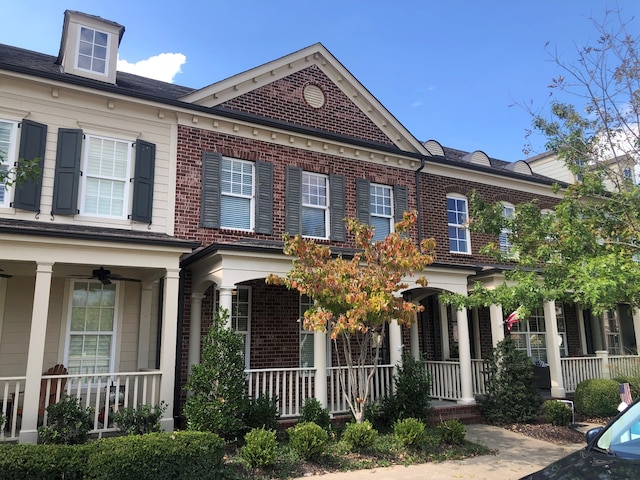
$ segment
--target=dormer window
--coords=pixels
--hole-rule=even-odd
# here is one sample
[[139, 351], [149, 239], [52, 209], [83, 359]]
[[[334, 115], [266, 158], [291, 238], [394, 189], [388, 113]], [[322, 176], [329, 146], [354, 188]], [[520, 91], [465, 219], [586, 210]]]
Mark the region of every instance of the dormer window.
[[83, 26], [80, 30], [77, 64], [77, 68], [103, 74], [106, 74], [106, 70], [108, 53], [108, 44], [109, 34]]
[[118, 48], [124, 31], [124, 26], [100, 17], [79, 12], [67, 10], [65, 14], [60, 50], [57, 61], [61, 68], [62, 72], [112, 84], [116, 84], [116, 68]]

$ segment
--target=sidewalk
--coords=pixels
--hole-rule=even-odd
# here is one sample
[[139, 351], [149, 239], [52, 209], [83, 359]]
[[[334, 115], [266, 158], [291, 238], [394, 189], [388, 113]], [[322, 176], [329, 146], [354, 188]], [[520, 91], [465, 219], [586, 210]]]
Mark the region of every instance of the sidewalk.
[[462, 479], [485, 480], [513, 480], [538, 470], [558, 459], [583, 447], [587, 443], [568, 446], [559, 446], [512, 432], [502, 428], [480, 424], [476, 425], [467, 425], [467, 439], [499, 451], [497, 455], [486, 455], [463, 460], [454, 460], [437, 463], [430, 463], [408, 466], [398, 466], [357, 471], [333, 473], [320, 476], [320, 480], [441, 480]]

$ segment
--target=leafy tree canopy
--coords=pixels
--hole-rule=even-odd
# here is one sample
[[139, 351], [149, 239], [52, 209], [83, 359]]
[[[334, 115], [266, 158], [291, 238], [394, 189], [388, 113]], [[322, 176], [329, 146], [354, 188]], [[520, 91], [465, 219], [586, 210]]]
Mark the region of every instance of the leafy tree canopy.
[[551, 81], [549, 111], [541, 115], [528, 109], [533, 117], [533, 126], [548, 138], [546, 146], [580, 181], [570, 185], [556, 185], [554, 191], [562, 196], [550, 215], [535, 201], [516, 206], [516, 214], [508, 218], [503, 217], [501, 204], [488, 204], [477, 194], [471, 200], [471, 229], [497, 235], [507, 233], [510, 249], [504, 253], [495, 242], [485, 245], [483, 250], [507, 267], [504, 286], [489, 291], [478, 284], [467, 299], [449, 294], [445, 300], [458, 306], [474, 306], [500, 304], [509, 309], [520, 307], [525, 313], [539, 306], [544, 299], [573, 301], [599, 312], [624, 302], [640, 307], [640, 190], [638, 186], [640, 151], [640, 75], [639, 38], [630, 33], [631, 23], [624, 22], [619, 11], [606, 13], [602, 21], [592, 21], [597, 33], [597, 42], [577, 50], [577, 59], [567, 64], [555, 51], [548, 51], [561, 73]]

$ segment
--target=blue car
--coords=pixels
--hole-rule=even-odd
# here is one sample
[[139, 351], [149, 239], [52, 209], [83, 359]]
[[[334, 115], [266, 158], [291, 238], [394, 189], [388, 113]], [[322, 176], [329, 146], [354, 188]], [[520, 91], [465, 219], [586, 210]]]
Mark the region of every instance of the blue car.
[[586, 433], [587, 446], [580, 450], [551, 464], [542, 470], [522, 478], [521, 480], [625, 480], [640, 479], [640, 398], [619, 414], [605, 427], [594, 428]]

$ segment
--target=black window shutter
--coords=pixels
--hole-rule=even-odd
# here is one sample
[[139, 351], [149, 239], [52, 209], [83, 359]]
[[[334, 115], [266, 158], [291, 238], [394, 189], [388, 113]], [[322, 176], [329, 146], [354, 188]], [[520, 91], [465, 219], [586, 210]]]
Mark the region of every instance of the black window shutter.
[[285, 229], [289, 234], [294, 235], [301, 233], [301, 214], [302, 194], [301, 190], [302, 178], [302, 169], [292, 166], [286, 166], [285, 218]]
[[37, 179], [32, 179], [16, 184], [14, 200], [12, 205], [15, 208], [32, 211], [39, 212], [42, 183], [47, 130], [47, 125], [41, 124], [30, 120], [24, 119], [21, 123], [21, 132], [19, 152], [19, 162], [38, 159], [39, 170]]
[[356, 215], [358, 220], [363, 224], [370, 225], [370, 183], [367, 179], [357, 178], [356, 181]]
[[256, 184], [256, 232], [264, 234], [273, 234], [273, 164], [269, 162], [257, 161], [256, 164], [257, 177]]
[[135, 221], [148, 223], [152, 223], [154, 181], [155, 165], [155, 157], [156, 145], [142, 140], [137, 140], [135, 146], [136, 153], [133, 192], [133, 201], [131, 219]]
[[208, 228], [220, 228], [220, 189], [221, 165], [222, 155], [215, 152], [203, 152], [202, 159], [202, 179], [201, 202], [201, 226]]
[[74, 215], [78, 212], [77, 205], [80, 178], [81, 156], [83, 133], [81, 129], [70, 129], [60, 128], [58, 132], [53, 197], [52, 214], [69, 215]]
[[408, 203], [407, 188], [399, 185], [395, 185], [393, 189], [394, 197], [394, 218], [395, 222], [399, 222], [402, 218], [404, 214], [408, 209]]
[[334, 174], [330, 176], [330, 205], [331, 239], [335, 241], [346, 241], [346, 231], [344, 222], [345, 212], [345, 183], [344, 176]]

